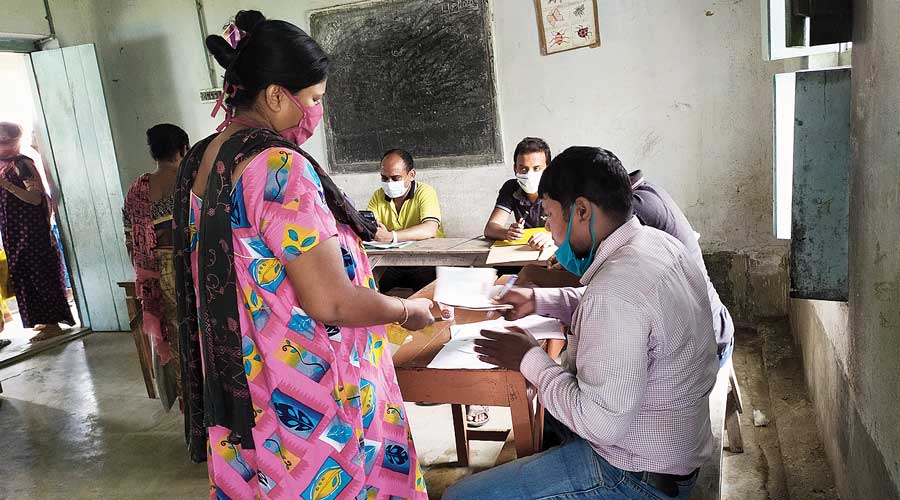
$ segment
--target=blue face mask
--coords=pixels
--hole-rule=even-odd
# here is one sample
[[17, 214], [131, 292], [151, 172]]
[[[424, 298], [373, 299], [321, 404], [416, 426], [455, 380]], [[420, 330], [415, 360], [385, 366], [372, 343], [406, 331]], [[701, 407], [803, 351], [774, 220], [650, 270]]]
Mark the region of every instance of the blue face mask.
[[595, 252], [595, 236], [593, 224], [594, 216], [592, 209], [591, 224], [591, 249], [589, 255], [585, 257], [576, 257], [570, 243], [573, 220], [575, 215], [575, 206], [573, 204], [565, 240], [556, 252], [556, 259], [566, 270], [578, 276], [583, 276], [590, 266], [593, 261]]

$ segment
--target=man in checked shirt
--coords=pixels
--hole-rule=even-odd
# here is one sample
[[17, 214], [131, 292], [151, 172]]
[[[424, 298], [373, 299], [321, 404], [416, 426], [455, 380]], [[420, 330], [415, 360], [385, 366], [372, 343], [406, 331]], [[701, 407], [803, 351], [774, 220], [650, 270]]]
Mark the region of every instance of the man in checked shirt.
[[535, 314], [555, 317], [569, 325], [568, 356], [563, 366], [556, 364], [528, 334], [483, 332], [487, 340], [476, 341], [476, 350], [484, 361], [521, 373], [537, 387], [541, 403], [564, 431], [562, 445], [472, 476], [449, 488], [444, 500], [553, 499], [684, 499], [690, 494], [700, 468], [713, 453], [708, 398], [715, 382], [718, 367], [711, 309], [704, 274], [679, 241], [664, 232], [643, 225], [633, 216], [631, 181], [620, 161], [610, 152], [599, 148], [571, 147], [554, 159], [541, 178], [540, 191], [560, 263], [580, 277], [584, 288], [535, 289], [515, 288], [500, 300], [514, 306], [509, 319]]

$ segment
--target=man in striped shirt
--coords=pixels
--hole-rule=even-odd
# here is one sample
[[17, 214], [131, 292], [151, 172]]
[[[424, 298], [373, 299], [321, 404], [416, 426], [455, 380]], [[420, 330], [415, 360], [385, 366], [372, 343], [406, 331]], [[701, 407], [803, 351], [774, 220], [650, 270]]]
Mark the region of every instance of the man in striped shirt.
[[523, 374], [536, 387], [541, 403], [569, 434], [559, 447], [473, 476], [451, 487], [443, 497], [448, 500], [565, 498], [588, 499], [687, 498], [696, 479], [698, 470], [712, 454], [713, 444], [710, 428], [708, 398], [715, 381], [718, 367], [711, 309], [703, 272], [678, 240], [656, 229], [641, 225], [632, 212], [631, 180], [619, 160], [606, 149], [573, 146], [558, 156], [544, 173], [540, 185], [548, 227], [559, 247], [558, 260], [572, 273], [581, 276], [582, 289], [513, 289], [501, 300], [514, 306], [511, 319], [535, 313], [558, 318], [571, 326], [565, 365], [556, 365], [528, 334], [483, 332], [486, 339], [475, 342], [482, 360]]

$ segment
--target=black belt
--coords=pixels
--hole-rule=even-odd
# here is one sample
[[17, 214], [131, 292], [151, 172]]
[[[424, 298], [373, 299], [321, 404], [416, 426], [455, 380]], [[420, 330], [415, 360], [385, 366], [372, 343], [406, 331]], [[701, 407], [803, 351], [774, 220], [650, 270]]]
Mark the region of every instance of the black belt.
[[679, 488], [677, 483], [690, 480], [697, 476], [699, 468], [686, 475], [675, 475], [650, 472], [629, 472], [634, 478], [656, 489], [671, 498], [676, 498], [679, 494]]

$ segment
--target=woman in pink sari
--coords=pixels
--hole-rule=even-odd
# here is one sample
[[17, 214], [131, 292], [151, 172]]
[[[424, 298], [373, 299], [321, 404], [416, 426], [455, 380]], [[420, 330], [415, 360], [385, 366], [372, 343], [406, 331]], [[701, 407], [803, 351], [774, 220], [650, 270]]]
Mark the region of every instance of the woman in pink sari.
[[314, 40], [291, 23], [264, 19], [258, 11], [241, 12], [230, 32], [234, 46], [221, 37], [210, 37], [206, 43], [225, 71], [227, 117], [221, 131], [196, 144], [183, 161], [176, 187], [175, 228], [180, 330], [186, 358], [192, 459], [199, 460], [207, 453], [212, 499], [264, 499], [347, 500], [427, 497], [386, 338], [385, 323], [396, 323], [413, 330], [432, 324], [431, 300], [405, 300], [378, 294], [360, 236], [370, 237], [373, 230], [314, 160], [298, 147], [311, 136], [321, 116], [328, 58]]

